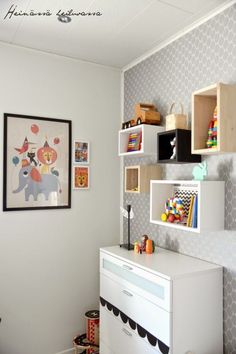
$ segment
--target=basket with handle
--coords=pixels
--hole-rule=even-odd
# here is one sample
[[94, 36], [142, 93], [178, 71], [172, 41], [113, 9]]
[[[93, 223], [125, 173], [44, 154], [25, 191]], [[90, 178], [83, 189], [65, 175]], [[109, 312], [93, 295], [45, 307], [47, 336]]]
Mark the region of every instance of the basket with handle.
[[187, 116], [188, 115], [184, 114], [183, 104], [181, 103], [179, 103], [180, 109], [181, 107], [181, 112], [179, 113], [173, 113], [173, 110], [176, 104], [175, 102], [171, 104], [171, 105], [169, 113], [166, 117], [166, 130], [181, 129], [188, 129], [188, 121]]

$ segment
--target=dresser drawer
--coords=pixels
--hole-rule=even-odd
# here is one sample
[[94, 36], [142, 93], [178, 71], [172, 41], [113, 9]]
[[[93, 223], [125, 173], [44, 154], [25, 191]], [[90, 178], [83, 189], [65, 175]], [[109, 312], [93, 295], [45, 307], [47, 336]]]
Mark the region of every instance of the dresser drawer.
[[113, 351], [109, 348], [108, 347], [103, 341], [100, 341], [99, 350], [100, 354], [114, 354], [114, 351]]
[[[101, 350], [101, 354], [114, 354], [140, 354], [162, 354], [158, 347], [154, 347], [149, 344], [147, 340], [142, 338], [133, 330], [122, 322], [112, 314], [102, 307], [100, 309], [100, 317], [101, 321], [100, 334], [103, 339], [105, 346], [105, 351]], [[108, 348], [112, 348], [112, 352], [107, 352]]]
[[170, 347], [170, 326], [172, 315], [172, 313], [170, 313], [142, 297], [132, 291], [128, 287], [122, 286], [108, 277], [102, 274], [100, 278], [100, 293], [101, 297], [113, 305], [127, 316], [164, 343]]
[[157, 305], [168, 311], [171, 311], [171, 282], [152, 273], [121, 260], [101, 252], [100, 263], [100, 272], [103, 274], [120, 283], [121, 286], [125, 286], [138, 294], [142, 297], [144, 297], [152, 302]]

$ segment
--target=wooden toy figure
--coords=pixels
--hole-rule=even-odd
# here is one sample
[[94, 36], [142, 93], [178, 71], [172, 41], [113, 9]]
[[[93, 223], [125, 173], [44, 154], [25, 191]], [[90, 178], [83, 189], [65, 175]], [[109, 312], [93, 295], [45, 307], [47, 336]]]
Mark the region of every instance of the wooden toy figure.
[[148, 254], [152, 254], [155, 250], [155, 245], [154, 241], [153, 241], [150, 239], [149, 238], [146, 242], [146, 253]]
[[141, 249], [144, 253], [146, 250], [146, 241], [148, 240], [148, 236], [147, 235], [143, 235], [141, 239]]
[[140, 246], [138, 242], [136, 241], [134, 244], [134, 252], [136, 253], [140, 253]]

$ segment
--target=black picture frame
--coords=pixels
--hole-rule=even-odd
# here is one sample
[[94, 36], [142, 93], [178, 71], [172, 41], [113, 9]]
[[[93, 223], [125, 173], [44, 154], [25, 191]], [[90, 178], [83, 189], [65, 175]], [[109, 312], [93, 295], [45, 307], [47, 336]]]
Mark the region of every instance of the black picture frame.
[[71, 186], [72, 124], [71, 120], [58, 119], [18, 114], [4, 113], [3, 162], [3, 211], [37, 210], [46, 209], [58, 209], [71, 208]]

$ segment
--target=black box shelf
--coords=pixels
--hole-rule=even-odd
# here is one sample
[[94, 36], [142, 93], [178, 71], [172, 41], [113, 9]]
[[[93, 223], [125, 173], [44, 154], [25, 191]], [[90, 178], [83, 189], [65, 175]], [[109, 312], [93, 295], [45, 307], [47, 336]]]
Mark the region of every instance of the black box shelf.
[[[180, 129], [177, 129], [158, 133], [157, 136], [157, 163], [181, 164], [182, 163], [196, 163], [201, 162], [201, 155], [195, 155], [191, 154], [191, 130]], [[174, 159], [170, 159], [173, 153], [173, 148], [170, 143], [176, 137], [176, 156]]]

